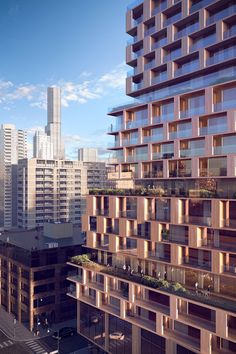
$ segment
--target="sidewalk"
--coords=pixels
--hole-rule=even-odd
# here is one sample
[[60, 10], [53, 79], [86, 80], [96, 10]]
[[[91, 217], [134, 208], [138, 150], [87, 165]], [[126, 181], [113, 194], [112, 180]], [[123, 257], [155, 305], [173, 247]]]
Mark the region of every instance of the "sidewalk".
[[33, 333], [28, 330], [25, 326], [17, 321], [16, 322], [14, 326], [14, 317], [13, 315], [8, 313], [1, 307], [0, 308], [0, 330], [10, 339], [18, 341], [24, 341], [32, 339], [34, 337]]
[[22, 324], [17, 321], [16, 322], [14, 326], [14, 317], [13, 315], [8, 313], [0, 306], [0, 329], [9, 339], [17, 341], [25, 341], [34, 339], [35, 340], [48, 336], [54, 332], [57, 331], [61, 328], [66, 327], [75, 327], [76, 329], [76, 319], [71, 320], [55, 324], [54, 324], [50, 327], [49, 332], [45, 329], [43, 329], [40, 325], [39, 328], [39, 335], [37, 336], [32, 332], [31, 332]]

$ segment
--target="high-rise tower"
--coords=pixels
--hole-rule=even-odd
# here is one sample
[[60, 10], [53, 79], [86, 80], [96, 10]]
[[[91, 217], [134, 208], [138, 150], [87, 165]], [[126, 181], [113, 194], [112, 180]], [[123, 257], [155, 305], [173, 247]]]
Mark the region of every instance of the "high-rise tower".
[[17, 130], [15, 126], [11, 124], [2, 124], [0, 130], [0, 200], [0, 226], [4, 228], [8, 229], [17, 224], [17, 168], [18, 160], [27, 157], [27, 137], [26, 133], [22, 130]]
[[60, 159], [60, 160], [65, 158], [63, 141], [61, 135], [61, 89], [58, 87], [48, 87], [47, 92], [47, 125], [45, 128], [45, 133], [40, 131], [36, 131], [33, 142], [33, 154], [34, 158], [49, 159]]
[[76, 273], [71, 279], [70, 296], [78, 300], [78, 331], [110, 353], [155, 354], [191, 354], [236, 353], [236, 157], [236, 4], [231, 0], [137, 0], [127, 9], [127, 33], [131, 36], [126, 53], [127, 64], [133, 67], [127, 78], [127, 94], [135, 98], [135, 103], [114, 108], [110, 113], [116, 121], [109, 133], [116, 139], [113, 147], [117, 178], [124, 180], [133, 177], [135, 185], [134, 189], [91, 191], [87, 199], [87, 213], [83, 220], [83, 227], [86, 232], [86, 244], [90, 251], [91, 261], [81, 258], [72, 258]]

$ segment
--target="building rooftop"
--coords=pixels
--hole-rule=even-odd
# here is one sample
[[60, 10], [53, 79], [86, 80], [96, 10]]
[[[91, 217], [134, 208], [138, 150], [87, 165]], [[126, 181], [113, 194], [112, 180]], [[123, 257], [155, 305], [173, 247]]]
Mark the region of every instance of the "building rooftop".
[[1, 232], [0, 237], [0, 242], [7, 242], [12, 245], [22, 248], [26, 250], [41, 250], [62, 247], [70, 246], [75, 245], [79, 245], [83, 243], [83, 235], [80, 228], [73, 226], [73, 233], [72, 237], [68, 237], [68, 235], [62, 238], [46, 237], [43, 230], [20, 230], [22, 229], [11, 231], [7, 231]]

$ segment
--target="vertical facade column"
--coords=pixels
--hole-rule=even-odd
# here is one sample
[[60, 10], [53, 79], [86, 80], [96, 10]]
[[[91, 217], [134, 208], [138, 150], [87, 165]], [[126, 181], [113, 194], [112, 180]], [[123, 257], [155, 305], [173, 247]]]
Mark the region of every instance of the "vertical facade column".
[[141, 351], [141, 328], [135, 325], [132, 325], [132, 354], [142, 354]]
[[105, 318], [105, 351], [107, 351], [108, 353], [109, 349], [109, 314], [105, 312], [104, 314]]

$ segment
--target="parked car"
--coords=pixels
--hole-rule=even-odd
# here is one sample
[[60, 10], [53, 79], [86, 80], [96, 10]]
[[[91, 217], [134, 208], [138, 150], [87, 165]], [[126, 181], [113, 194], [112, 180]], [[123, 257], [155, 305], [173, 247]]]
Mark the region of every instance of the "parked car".
[[119, 340], [124, 340], [125, 337], [123, 333], [121, 332], [114, 332], [110, 334], [109, 337], [110, 339]]
[[72, 327], [64, 327], [62, 328], [58, 331], [53, 333], [52, 338], [57, 339], [61, 339], [63, 338], [72, 336], [77, 333], [76, 329]]
[[97, 324], [99, 321], [99, 316], [95, 315], [92, 315], [89, 320], [90, 324]]

